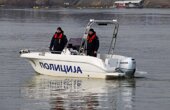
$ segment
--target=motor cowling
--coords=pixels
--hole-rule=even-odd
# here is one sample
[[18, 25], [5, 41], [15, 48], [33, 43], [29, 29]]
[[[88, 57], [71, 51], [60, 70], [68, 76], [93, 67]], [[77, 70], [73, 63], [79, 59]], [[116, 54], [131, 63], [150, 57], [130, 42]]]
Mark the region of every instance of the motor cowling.
[[136, 63], [135, 59], [131, 58], [127, 58], [122, 60], [121, 59], [119, 66], [120, 71], [121, 71], [126, 74], [127, 77], [134, 77], [134, 74], [136, 70]]

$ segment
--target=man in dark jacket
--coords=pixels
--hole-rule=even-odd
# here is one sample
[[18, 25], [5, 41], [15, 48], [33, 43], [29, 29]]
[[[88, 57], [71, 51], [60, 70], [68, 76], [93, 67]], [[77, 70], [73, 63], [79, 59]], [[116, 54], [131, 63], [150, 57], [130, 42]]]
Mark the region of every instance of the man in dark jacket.
[[64, 35], [64, 31], [60, 28], [62, 27], [58, 27], [57, 30], [53, 36], [51, 40], [50, 47], [50, 51], [52, 51], [52, 53], [60, 54], [63, 50], [65, 46], [66, 45], [68, 40], [67, 39], [66, 35]]
[[87, 55], [96, 57], [97, 56], [97, 52], [99, 47], [99, 40], [97, 36], [95, 31], [93, 30], [95, 29], [90, 29], [87, 37]]

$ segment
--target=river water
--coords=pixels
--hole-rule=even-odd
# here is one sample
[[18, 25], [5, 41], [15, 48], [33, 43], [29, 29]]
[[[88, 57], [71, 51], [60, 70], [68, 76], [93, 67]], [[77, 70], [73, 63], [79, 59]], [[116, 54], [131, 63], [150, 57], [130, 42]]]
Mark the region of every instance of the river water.
[[[0, 9], [0, 86], [0, 109], [3, 110], [94, 110], [92, 109], [104, 110], [169, 110], [170, 106], [170, 29], [170, 9], [67, 9], [45, 10], [19, 9]], [[37, 49], [48, 48], [51, 38], [55, 31], [57, 26], [61, 26], [64, 30], [68, 38], [73, 37], [78, 37], [82, 36], [84, 29], [90, 18], [97, 19], [117, 19], [120, 24], [119, 33], [115, 52], [122, 55], [131, 56], [135, 58], [137, 62], [137, 70], [147, 72], [142, 78], [138, 78], [121, 80], [86, 79], [74, 78], [60, 78], [40, 75], [36, 75], [31, 66], [26, 60], [19, 57], [19, 50], [23, 48], [28, 48]], [[109, 42], [109, 31], [100, 32], [98, 29], [97, 33], [104, 33], [104, 37], [100, 37], [100, 41], [104, 45], [99, 48], [102, 53], [106, 50], [102, 48]]]

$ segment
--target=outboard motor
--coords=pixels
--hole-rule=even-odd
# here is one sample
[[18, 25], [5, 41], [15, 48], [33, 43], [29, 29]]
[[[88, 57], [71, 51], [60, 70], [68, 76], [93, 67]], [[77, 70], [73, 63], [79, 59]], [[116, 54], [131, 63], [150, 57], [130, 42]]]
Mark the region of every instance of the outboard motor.
[[134, 74], [136, 70], [136, 63], [135, 59], [131, 58], [127, 58], [125, 59], [120, 61], [119, 70], [124, 73], [125, 73], [127, 77], [134, 77]]

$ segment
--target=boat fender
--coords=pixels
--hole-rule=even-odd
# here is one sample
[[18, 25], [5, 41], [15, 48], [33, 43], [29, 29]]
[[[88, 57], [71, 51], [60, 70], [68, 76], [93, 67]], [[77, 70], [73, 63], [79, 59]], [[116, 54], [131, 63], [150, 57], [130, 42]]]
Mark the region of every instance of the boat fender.
[[21, 54], [26, 53], [30, 53], [30, 50], [26, 49], [23, 49], [22, 51], [21, 49], [19, 53]]

